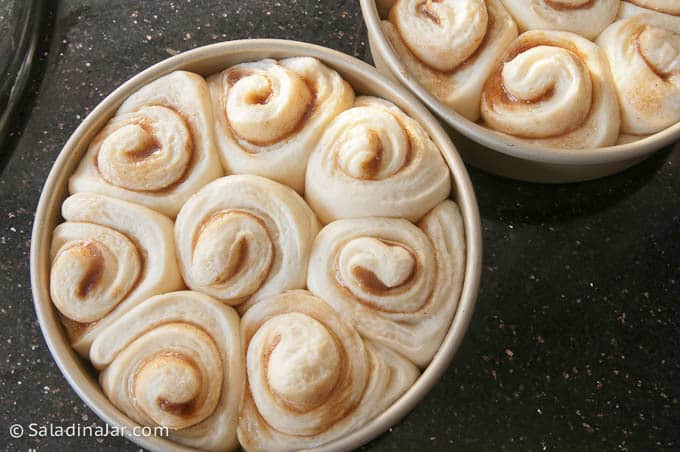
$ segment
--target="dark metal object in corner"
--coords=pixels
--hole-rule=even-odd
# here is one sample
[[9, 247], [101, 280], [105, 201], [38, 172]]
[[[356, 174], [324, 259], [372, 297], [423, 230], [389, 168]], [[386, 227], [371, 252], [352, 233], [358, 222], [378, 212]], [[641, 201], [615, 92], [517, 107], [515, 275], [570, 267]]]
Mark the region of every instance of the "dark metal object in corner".
[[0, 156], [5, 153], [5, 140], [9, 131], [13, 115], [29, 80], [40, 37], [40, 31], [45, 19], [46, 9], [46, 2], [42, 0], [17, 1], [11, 0], [0, 0], [0, 72], [1, 76], [0, 81]]

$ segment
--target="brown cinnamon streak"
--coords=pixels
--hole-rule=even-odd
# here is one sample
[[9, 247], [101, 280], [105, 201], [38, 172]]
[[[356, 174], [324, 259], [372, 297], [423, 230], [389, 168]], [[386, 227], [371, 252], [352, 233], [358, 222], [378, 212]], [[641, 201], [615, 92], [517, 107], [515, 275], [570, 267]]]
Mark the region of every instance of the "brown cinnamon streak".
[[134, 160], [140, 161], [145, 159], [158, 152], [161, 150], [161, 145], [155, 140], [147, 146], [140, 149], [136, 149], [132, 151], [127, 152], [127, 155]]
[[163, 398], [158, 398], [157, 401], [158, 405], [161, 410], [172, 414], [179, 417], [186, 417], [190, 415], [194, 411], [196, 407], [196, 403], [193, 399], [187, 402], [175, 403], [169, 401]]
[[374, 148], [375, 155], [370, 161], [366, 162], [362, 165], [362, 171], [364, 178], [370, 180], [374, 178], [378, 172], [384, 151], [382, 142], [378, 135], [375, 131], [371, 130], [369, 133], [369, 142], [371, 147]]
[[[428, 2], [422, 2], [418, 7], [418, 11], [425, 17], [430, 20], [435, 24], [440, 25], [441, 21], [439, 17], [429, 8]], [[432, 2], [439, 2], [435, 0], [432, 0]]]
[[588, 9], [593, 7], [595, 0], [591, 0], [581, 5], [570, 5], [563, 3], [559, 1], [551, 0], [544, 0], [545, 4], [554, 9], [560, 11], [568, 11], [582, 9]]
[[82, 255], [88, 259], [88, 268], [83, 278], [78, 285], [77, 294], [78, 298], [83, 299], [98, 285], [102, 278], [105, 263], [101, 252], [94, 243], [86, 243], [81, 247]]
[[241, 271], [247, 259], [248, 253], [248, 241], [242, 237], [235, 245], [235, 252], [236, 256], [231, 258], [228, 266], [223, 273], [215, 283], [218, 284], [222, 284], [228, 281]]

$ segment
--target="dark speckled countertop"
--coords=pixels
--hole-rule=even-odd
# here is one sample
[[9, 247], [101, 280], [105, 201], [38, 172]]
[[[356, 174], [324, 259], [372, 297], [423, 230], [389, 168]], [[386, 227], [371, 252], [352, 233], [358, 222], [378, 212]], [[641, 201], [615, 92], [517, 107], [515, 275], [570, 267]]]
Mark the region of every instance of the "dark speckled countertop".
[[[405, 420], [365, 448], [374, 450], [457, 449], [560, 450], [680, 450], [680, 147], [662, 152], [623, 174], [602, 180], [566, 186], [533, 185], [503, 179], [470, 169], [481, 209], [485, 246], [482, 284], [475, 315], [461, 350], [440, 383]], [[370, 61], [365, 30], [356, 1], [148, 1], [94, 1], [54, 1], [39, 60], [4, 153], [0, 180], [1, 326], [0, 359], [0, 444], [9, 449], [136, 449], [122, 438], [9, 438], [10, 424], [102, 424], [73, 392], [50, 357], [35, 317], [29, 285], [29, 240], [33, 216], [42, 184], [60, 148], [85, 115], [109, 92], [140, 70], [178, 52], [214, 42], [238, 38], [275, 37], [315, 42]]]

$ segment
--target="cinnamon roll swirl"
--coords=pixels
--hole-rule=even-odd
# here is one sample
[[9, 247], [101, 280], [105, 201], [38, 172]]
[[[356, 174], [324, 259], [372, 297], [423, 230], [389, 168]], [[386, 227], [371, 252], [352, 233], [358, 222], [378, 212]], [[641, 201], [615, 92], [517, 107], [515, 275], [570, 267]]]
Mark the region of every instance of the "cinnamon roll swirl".
[[396, 0], [391, 9], [388, 21], [383, 21], [384, 32], [399, 58], [406, 66], [409, 72], [425, 89], [442, 102], [472, 121], [476, 121], [480, 114], [479, 103], [484, 82], [500, 59], [505, 49], [517, 35], [517, 26], [499, 0]]
[[245, 173], [263, 176], [290, 186], [301, 193], [304, 188], [305, 169], [309, 155], [326, 125], [343, 110], [351, 107], [354, 100], [353, 90], [340, 75], [312, 57], [298, 57], [277, 61], [269, 59], [237, 65], [208, 78], [215, 120], [216, 137], [222, 161], [228, 173], [240, 174]]
[[641, 135], [649, 135], [660, 131], [680, 121], [680, 22], [669, 16], [643, 14], [615, 22], [603, 32], [597, 41], [604, 51], [609, 61], [620, 102], [622, 115], [621, 130], [622, 134]]
[[672, 20], [676, 22], [676, 24], [680, 24], [680, 13], [663, 12], [658, 9], [651, 9], [651, 5], [646, 7], [639, 6], [628, 1], [621, 1], [621, 3], [617, 18], [620, 19], [630, 18], [642, 14], [648, 14], [660, 16], [668, 20]]
[[605, 55], [597, 45], [578, 35], [569, 32], [534, 30], [523, 34], [515, 40], [508, 50], [501, 64], [486, 82], [482, 98], [482, 117], [488, 127], [544, 147], [577, 149], [607, 146], [616, 143], [620, 125], [619, 108], [614, 84]]
[[502, 0], [507, 9], [517, 22], [522, 31], [537, 29], [569, 31], [583, 36], [589, 39], [593, 39], [599, 35], [602, 30], [615, 20], [620, 6], [620, 0]]
[[70, 192], [93, 192], [108, 195], [141, 204], [171, 217], [175, 216], [184, 202], [203, 185], [223, 174], [215, 148], [212, 127], [213, 121], [206, 81], [198, 75], [182, 71], [177, 71], [153, 81], [129, 97], [121, 106], [116, 114], [92, 141], [84, 158], [69, 182]]
[[676, 0], [625, 0], [627, 1], [622, 1], [619, 13], [619, 18], [626, 18], [643, 13], [657, 13], [669, 15], [678, 18], [680, 21], [680, 3]]
[[403, 217], [415, 222], [450, 194], [451, 185], [449, 169], [439, 151], [420, 124], [392, 104], [382, 99], [367, 96], [357, 98], [354, 107], [340, 114], [328, 127], [310, 158], [306, 178], [306, 199], [322, 221], [326, 223], [341, 218], [372, 216]]
[[289, 289], [303, 288], [305, 284], [308, 260], [312, 242], [319, 228], [318, 221], [312, 211], [298, 194], [290, 188], [265, 178], [251, 175], [235, 175], [221, 178], [205, 186], [182, 207], [175, 224], [175, 238], [181, 273], [190, 288], [210, 295], [230, 305], [245, 303], [243, 310], [263, 297]]
[[100, 383], [105, 393], [114, 405], [139, 424], [150, 426], [161, 425], [169, 428], [171, 439], [185, 445], [204, 450], [232, 450], [237, 447], [236, 430], [239, 408], [244, 388], [245, 373], [242, 358], [238, 316], [233, 309], [203, 294], [187, 291], [181, 291], [155, 296], [145, 301], [110, 325], [95, 341], [90, 352], [91, 361], [100, 371]]
[[332, 308], [308, 292], [299, 290], [284, 293], [264, 300], [251, 308], [242, 318], [241, 329], [247, 372], [247, 388], [238, 429], [238, 439], [246, 450], [269, 451], [293, 450], [318, 446], [349, 433], [363, 425], [385, 409], [413, 384], [418, 375], [416, 367], [402, 356], [380, 345], [363, 341], [356, 330], [339, 318]]
[[403, 219], [367, 218], [339, 220], [328, 225], [317, 236], [311, 254], [307, 285], [312, 292], [332, 305], [341, 317], [356, 327], [360, 334], [399, 352], [421, 367], [426, 366], [438, 348], [450, 325], [456, 309], [462, 285], [465, 265], [465, 245], [463, 224], [459, 209], [453, 201], [446, 200], [429, 212], [417, 226]]
[[176, 263], [173, 242], [173, 224], [167, 217], [146, 208], [120, 200], [96, 194], [79, 193], [67, 198], [62, 205], [62, 215], [66, 221], [56, 227], [52, 235], [50, 281], [50, 293], [52, 301], [60, 313], [73, 347], [82, 355], [86, 355], [93, 341], [106, 326], [143, 300], [153, 295], [182, 288], [183, 284]]

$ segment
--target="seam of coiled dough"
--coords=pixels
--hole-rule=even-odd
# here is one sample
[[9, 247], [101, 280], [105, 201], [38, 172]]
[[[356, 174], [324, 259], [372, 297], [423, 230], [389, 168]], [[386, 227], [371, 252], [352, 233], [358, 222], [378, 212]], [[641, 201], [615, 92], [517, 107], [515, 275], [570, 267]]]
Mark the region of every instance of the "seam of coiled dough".
[[508, 49], [502, 62], [486, 83], [482, 98], [482, 116], [487, 127], [540, 146], [555, 148], [578, 149], [608, 146], [616, 142], [620, 126], [619, 106], [613, 81], [606, 57], [597, 45], [576, 34], [568, 32], [541, 30], [531, 30], [520, 35]]
[[284, 451], [319, 446], [349, 433], [364, 425], [390, 405], [414, 383], [419, 373], [416, 367], [402, 356], [381, 345], [362, 340], [354, 328], [345, 322], [322, 300], [303, 290], [295, 290], [265, 299], [247, 312], [242, 319], [241, 332], [246, 363], [248, 383], [238, 430], [239, 441], [246, 450], [263, 451]]
[[[64, 302], [81, 305], [99, 297], [116, 299], [115, 306], [108, 307], [105, 313], [100, 310], [96, 320], [79, 321], [60, 315], [75, 351], [86, 356], [93, 341], [105, 327], [146, 298], [163, 292], [177, 290], [184, 286], [177, 266], [173, 241], [173, 225], [170, 219], [150, 209], [110, 197], [88, 193], [78, 193], [67, 198], [62, 205], [62, 216], [66, 220], [55, 228], [52, 238], [50, 287], [52, 296], [57, 292], [67, 291], [68, 297]], [[109, 234], [127, 242], [132, 249], [126, 256], [135, 256], [139, 266], [134, 274], [127, 266], [130, 262], [116, 262], [116, 257], [109, 256], [117, 250], [109, 249]], [[107, 263], [120, 267], [119, 278], [131, 278], [127, 284], [119, 285], [107, 277]], [[55, 287], [57, 274], [66, 283]]]
[[249, 175], [234, 175], [217, 179], [200, 190], [182, 207], [175, 224], [175, 239], [180, 269], [187, 285], [194, 290], [206, 293], [228, 304], [235, 305], [241, 304], [240, 309], [245, 310], [261, 298], [286, 290], [304, 287], [311, 244], [320, 226], [314, 213], [300, 196], [289, 187], [259, 176]]
[[245, 373], [241, 352], [239, 317], [233, 309], [204, 294], [188, 291], [165, 293], [148, 299], [110, 325], [95, 341], [90, 352], [91, 361], [100, 372], [100, 383], [104, 391], [115, 406], [138, 423], [151, 426], [172, 424], [169, 438], [182, 444], [205, 450], [233, 450], [237, 447], [236, 430], [239, 409], [245, 385]]
[[354, 107], [342, 113], [331, 122], [310, 158], [307, 169], [305, 198], [324, 224], [342, 218], [373, 216], [402, 217], [415, 221], [449, 195], [451, 187], [450, 172], [440, 152], [420, 124], [391, 103], [375, 97], [364, 96], [357, 98]]
[[621, 2], [617, 18], [617, 20], [629, 18], [637, 15], [644, 14], [648, 14], [657, 15], [676, 21], [676, 23], [680, 23], [680, 14], [670, 14], [662, 12], [652, 9], [644, 8], [628, 1], [621, 1]]
[[618, 93], [622, 117], [621, 132], [625, 135], [649, 135], [660, 131], [680, 121], [680, 21], [668, 15], [656, 14], [643, 14], [615, 22], [602, 33], [597, 41], [607, 57], [612, 71], [614, 83]]
[[353, 106], [354, 93], [351, 87], [338, 73], [312, 57], [296, 57], [277, 61], [270, 59], [236, 65], [208, 78], [208, 82], [215, 120], [215, 136], [221, 159], [227, 173], [260, 175], [290, 186], [300, 193], [304, 190], [305, 169], [309, 155], [326, 125], [342, 111]]
[[363, 336], [399, 352], [420, 367], [425, 367], [439, 347], [450, 325], [458, 304], [465, 268], [465, 245], [463, 224], [458, 205], [447, 199], [433, 209], [416, 225], [402, 219], [368, 218], [341, 220], [328, 224], [318, 235], [312, 251], [307, 285], [312, 292], [329, 303], [347, 322], [353, 324]]
[[143, 87], [125, 100], [116, 113], [92, 141], [78, 168], [69, 181], [70, 193], [94, 192], [141, 204], [173, 218], [187, 199], [202, 186], [223, 174], [214, 144], [213, 119], [206, 81], [200, 76], [186, 71], [176, 71], [160, 78]]
[[522, 31], [537, 29], [555, 30], [572, 32], [583, 36], [589, 39], [594, 39], [604, 29], [615, 20], [620, 6], [620, 0], [502, 0], [507, 9], [517, 22]]
[[621, 2], [621, 10], [619, 14], [619, 18], [623, 14], [630, 14], [634, 12], [638, 13], [647, 12], [654, 12], [669, 15], [675, 17], [680, 17], [680, 4], [675, 0], [628, 0]]
[[[486, 10], [487, 21], [481, 19], [474, 22], [462, 19], [453, 24], [447, 20], [439, 20], [434, 9], [423, 10], [428, 4], [417, 0], [400, 0], [393, 5], [388, 20], [382, 21], [382, 28], [400, 61], [405, 65], [410, 75], [436, 98], [471, 121], [478, 121], [480, 113], [480, 100], [484, 82], [500, 60], [506, 48], [518, 34], [516, 24], [499, 0], [480, 0]], [[410, 29], [409, 25], [420, 21], [425, 22], [436, 30], [442, 30], [442, 38], [459, 35], [462, 42], [451, 42], [439, 52], [443, 55], [450, 54], [463, 45], [470, 48], [464, 53], [459, 55], [445, 68], [438, 68], [418, 57], [416, 52], [423, 53], [428, 52], [428, 48], [425, 44], [431, 39], [432, 30]], [[446, 2], [429, 4], [430, 8], [447, 8]], [[476, 33], [469, 29], [476, 26], [483, 27], [484, 33]], [[468, 1], [470, 10], [462, 13], [475, 12], [474, 1]], [[461, 29], [449, 30], [445, 27], [458, 25]], [[435, 62], [442, 58], [433, 56], [429, 58]], [[477, 39], [470, 39], [467, 35], [475, 35]], [[456, 7], [461, 3], [451, 5]]]

